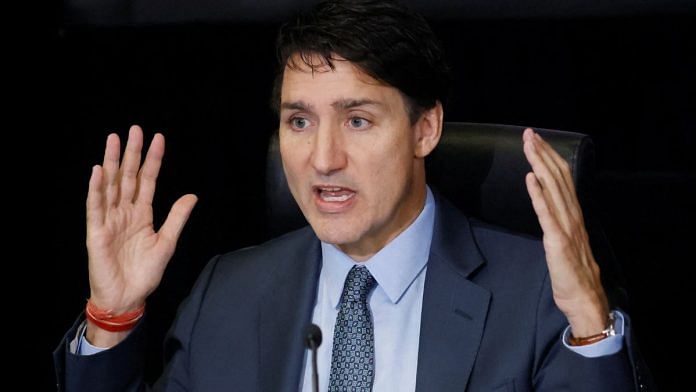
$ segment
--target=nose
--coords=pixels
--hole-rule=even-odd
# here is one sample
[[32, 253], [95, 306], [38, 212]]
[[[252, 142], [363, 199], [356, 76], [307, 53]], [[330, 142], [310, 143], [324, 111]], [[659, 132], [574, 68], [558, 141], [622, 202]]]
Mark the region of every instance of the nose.
[[330, 175], [344, 168], [347, 162], [344, 146], [344, 139], [340, 127], [329, 125], [321, 125], [314, 136], [313, 147], [311, 161], [312, 165], [317, 172], [322, 175]]

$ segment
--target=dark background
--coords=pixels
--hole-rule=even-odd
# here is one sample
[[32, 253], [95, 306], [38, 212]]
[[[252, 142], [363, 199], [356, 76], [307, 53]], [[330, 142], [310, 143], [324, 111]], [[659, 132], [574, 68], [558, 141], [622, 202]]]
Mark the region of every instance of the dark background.
[[[89, 294], [84, 243], [84, 203], [91, 166], [101, 162], [106, 135], [114, 131], [124, 137], [130, 124], [143, 125], [148, 141], [156, 131], [166, 134], [167, 150], [154, 206], [156, 222], [161, 223], [173, 201], [184, 193], [196, 193], [200, 199], [158, 290], [148, 299], [150, 346], [148, 377], [152, 379], [159, 373], [162, 339], [182, 298], [186, 295], [202, 266], [214, 255], [267, 240], [264, 217], [263, 178], [266, 143], [277, 122], [268, 104], [275, 63], [274, 40], [279, 22], [309, 1], [279, 1], [264, 5], [249, 1], [73, 1], [55, 4], [45, 59], [48, 71], [43, 74], [45, 108], [29, 120], [50, 128], [40, 143], [47, 163], [40, 173], [47, 197], [38, 213], [48, 225], [40, 233], [42, 246], [32, 249], [44, 267], [52, 305], [42, 320], [48, 331], [36, 341], [38, 390], [55, 388], [50, 353], [82, 309]], [[598, 150], [598, 211], [626, 276], [635, 328], [644, 355], [662, 390], [674, 390], [689, 380], [685, 361], [676, 361], [692, 333], [683, 316], [691, 311], [689, 265], [695, 260], [690, 248], [694, 210], [696, 95], [695, 7], [688, 1], [599, 1], [466, 1], [410, 1], [429, 18], [444, 46], [456, 77], [445, 120], [515, 124], [582, 132], [593, 136]]]

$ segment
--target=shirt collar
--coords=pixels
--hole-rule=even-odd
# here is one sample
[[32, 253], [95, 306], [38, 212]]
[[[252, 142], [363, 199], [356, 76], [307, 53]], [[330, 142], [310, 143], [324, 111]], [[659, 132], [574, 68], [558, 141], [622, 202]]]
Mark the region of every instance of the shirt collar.
[[356, 262], [334, 245], [321, 241], [323, 262], [322, 266], [327, 278], [329, 298], [334, 309], [338, 307], [345, 280], [351, 268], [355, 265], [365, 265], [393, 304], [397, 303], [427, 263], [429, 256], [435, 217], [435, 202], [431, 190], [426, 185], [426, 198], [424, 206], [421, 212], [411, 225], [369, 259], [360, 263]]

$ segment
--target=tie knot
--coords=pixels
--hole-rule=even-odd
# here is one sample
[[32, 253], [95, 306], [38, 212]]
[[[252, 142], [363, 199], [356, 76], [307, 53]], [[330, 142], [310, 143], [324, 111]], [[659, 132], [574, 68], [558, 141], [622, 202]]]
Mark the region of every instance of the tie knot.
[[353, 266], [348, 275], [344, 284], [343, 297], [344, 301], [366, 303], [367, 301], [367, 296], [374, 287], [376, 283], [376, 281], [365, 266]]

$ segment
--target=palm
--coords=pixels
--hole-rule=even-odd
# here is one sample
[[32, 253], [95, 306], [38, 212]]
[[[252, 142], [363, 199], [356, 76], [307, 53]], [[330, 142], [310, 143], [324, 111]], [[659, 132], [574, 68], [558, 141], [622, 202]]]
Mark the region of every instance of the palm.
[[121, 167], [118, 162], [119, 146], [118, 139], [115, 135], [108, 138], [103, 167], [96, 166], [91, 179], [87, 205], [87, 244], [89, 259], [89, 277], [93, 301], [98, 302], [101, 307], [117, 310], [127, 310], [140, 304], [159, 284], [165, 268], [174, 251], [177, 239], [196, 201], [195, 196], [189, 195], [183, 197], [175, 203], [169, 216], [158, 233], [153, 228], [152, 198], [164, 148], [164, 141], [162, 135], [155, 135], [142, 168], [138, 170], [142, 140], [142, 131], [137, 127], [132, 127]]
[[166, 250], [162, 249], [162, 245], [157, 246], [157, 235], [152, 228], [152, 215], [145, 208], [129, 206], [125, 208], [121, 207], [115, 208], [107, 212], [105, 223], [99, 227], [90, 228], [88, 249], [90, 259], [102, 260], [101, 268], [90, 268], [90, 283], [93, 291], [97, 291], [106, 297], [113, 298], [117, 296], [132, 296], [137, 293], [149, 293], [150, 288], [157, 285], [157, 281], [153, 282], [153, 276], [157, 276], [158, 270], [164, 268], [163, 264], [168, 258]]

